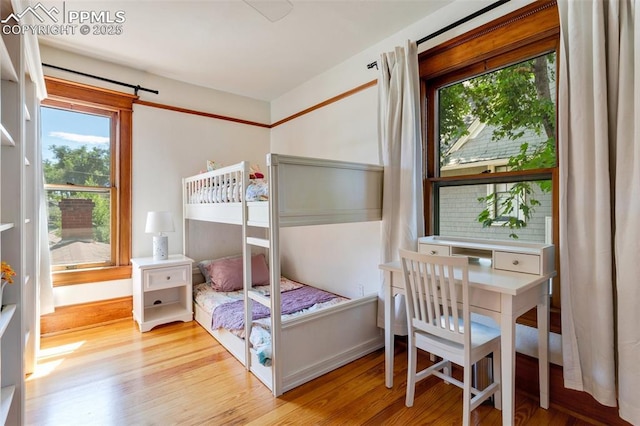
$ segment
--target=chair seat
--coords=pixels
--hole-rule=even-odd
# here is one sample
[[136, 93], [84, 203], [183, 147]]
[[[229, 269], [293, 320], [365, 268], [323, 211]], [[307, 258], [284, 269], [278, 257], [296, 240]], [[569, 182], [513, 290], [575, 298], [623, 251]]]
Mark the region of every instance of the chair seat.
[[[500, 336], [500, 330], [494, 327], [488, 326], [479, 322], [471, 321], [471, 342], [472, 346], [480, 346]], [[464, 319], [459, 319], [459, 326], [458, 328], [460, 333], [464, 333]], [[453, 317], [449, 316], [449, 321], [451, 329], [453, 330]], [[441, 324], [445, 327], [445, 318], [441, 317]]]
[[[464, 345], [418, 330], [414, 330], [415, 336], [416, 346], [427, 349], [429, 353], [445, 358], [459, 365], [464, 365]], [[471, 321], [471, 348], [470, 348], [472, 364], [491, 353], [499, 347], [500, 343], [500, 330], [489, 326]], [[461, 324], [460, 328], [462, 332], [465, 325]]]

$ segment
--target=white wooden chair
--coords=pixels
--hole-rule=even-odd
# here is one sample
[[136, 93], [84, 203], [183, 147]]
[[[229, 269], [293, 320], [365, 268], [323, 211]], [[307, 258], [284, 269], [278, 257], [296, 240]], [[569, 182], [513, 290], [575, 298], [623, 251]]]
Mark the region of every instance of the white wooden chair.
[[[406, 396], [406, 406], [413, 406], [416, 382], [432, 375], [443, 378], [447, 383], [455, 384], [463, 389], [463, 424], [467, 426], [470, 422], [470, 413], [485, 400], [495, 393], [495, 407], [501, 409], [500, 364], [500, 330], [470, 321], [468, 277], [468, 258], [456, 256], [434, 256], [400, 249], [406, 296], [406, 307], [409, 333], [408, 340], [408, 372]], [[472, 365], [493, 352], [493, 383], [481, 391], [471, 386]], [[442, 358], [439, 362], [418, 372], [416, 360], [418, 348]], [[462, 383], [451, 376], [451, 362], [461, 366], [464, 370]], [[471, 327], [464, 326], [471, 323]]]

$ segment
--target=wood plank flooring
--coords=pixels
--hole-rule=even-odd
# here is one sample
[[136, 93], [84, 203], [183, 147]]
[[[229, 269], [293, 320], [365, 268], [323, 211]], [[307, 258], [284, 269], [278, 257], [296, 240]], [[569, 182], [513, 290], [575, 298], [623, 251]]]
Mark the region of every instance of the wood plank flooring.
[[[404, 404], [406, 377], [406, 352], [403, 343], [396, 345], [398, 355], [395, 360], [395, 382], [393, 390], [384, 387], [384, 352], [380, 350], [286, 393], [281, 398], [274, 398], [269, 390], [195, 322], [169, 324], [141, 334], [132, 319], [103, 326], [42, 338], [42, 352], [36, 373], [26, 379], [26, 425], [53, 425], [363, 425], [461, 425], [462, 405], [462, 391], [433, 377], [418, 384], [414, 407], [408, 409]], [[523, 394], [516, 394], [516, 425], [578, 425], [593, 424], [553, 408], [545, 410], [539, 408], [536, 401]], [[473, 423], [477, 425], [501, 425], [501, 413], [488, 404], [473, 411]], [[427, 363], [429, 358], [425, 355], [420, 362]]]

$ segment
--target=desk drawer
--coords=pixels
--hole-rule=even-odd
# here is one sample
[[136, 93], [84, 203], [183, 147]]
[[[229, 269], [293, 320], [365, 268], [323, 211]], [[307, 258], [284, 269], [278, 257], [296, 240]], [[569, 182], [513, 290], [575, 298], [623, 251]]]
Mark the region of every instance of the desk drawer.
[[534, 255], [496, 251], [494, 254], [494, 265], [495, 269], [534, 274], [540, 274], [540, 258], [538, 255]]
[[152, 290], [175, 287], [184, 285], [188, 283], [188, 275], [190, 272], [190, 267], [187, 265], [181, 266], [162, 268], [158, 268], [144, 271], [143, 276], [144, 290]]
[[418, 251], [425, 254], [443, 256], [450, 256], [450, 246], [445, 245], [429, 244], [424, 244], [420, 243], [418, 247]]

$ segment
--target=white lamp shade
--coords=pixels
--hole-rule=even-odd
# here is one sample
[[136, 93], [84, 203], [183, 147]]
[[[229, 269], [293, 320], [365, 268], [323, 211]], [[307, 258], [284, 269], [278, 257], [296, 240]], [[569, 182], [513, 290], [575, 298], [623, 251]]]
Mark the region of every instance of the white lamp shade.
[[172, 216], [170, 212], [166, 211], [152, 211], [147, 213], [147, 217], [145, 231], [147, 233], [155, 233], [170, 232], [174, 232], [174, 226]]

